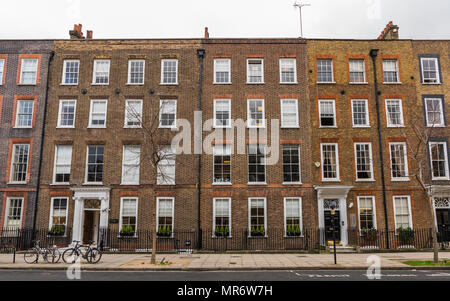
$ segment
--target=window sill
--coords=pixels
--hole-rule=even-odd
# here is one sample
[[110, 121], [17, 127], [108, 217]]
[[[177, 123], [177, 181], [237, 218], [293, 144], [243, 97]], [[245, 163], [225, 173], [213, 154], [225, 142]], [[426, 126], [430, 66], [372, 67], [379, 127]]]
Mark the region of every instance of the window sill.
[[408, 182], [411, 180], [408, 178], [391, 178], [391, 182]]
[[405, 128], [405, 125], [387, 125], [387, 128]]
[[102, 129], [107, 127], [105, 126], [93, 126], [91, 125], [86, 128], [91, 129]]
[[355, 182], [377, 182], [373, 179], [356, 179]]
[[213, 128], [218, 129], [230, 129], [233, 127], [229, 126], [213, 126]]
[[331, 82], [316, 82], [316, 84], [335, 84], [337, 83], [333, 81]]
[[126, 85], [135, 86], [142, 86], [145, 84], [143, 83], [126, 83]]
[[75, 126], [56, 126], [57, 129], [71, 128], [75, 128]]
[[262, 128], [266, 128], [265, 124], [264, 126], [251, 126], [247, 125], [247, 128], [251, 129], [251, 128], [255, 129]]
[[355, 125], [357, 126], [353, 125], [353, 128], [369, 128], [372, 126], [368, 125]]
[[22, 185], [27, 184], [26, 180], [25, 182], [9, 182], [6, 184], [11, 185]]
[[338, 128], [338, 126], [319, 126], [320, 129], [333, 128]]
[[354, 85], [368, 85], [368, 82], [349, 82], [349, 84]]
[[177, 129], [177, 126], [158, 126], [158, 128], [165, 129]]
[[439, 178], [433, 178], [430, 180], [435, 181], [449, 181], [450, 179], [450, 178], [446, 177], [447, 178], [441, 177]]
[[339, 179], [322, 179], [322, 182], [341, 182], [341, 180]]
[[125, 236], [117, 235], [117, 238], [122, 239], [126, 238], [130, 238], [135, 239], [139, 237], [137, 235], [131, 236]]
[[287, 236], [286, 234], [282, 237], [287, 238], [304, 238], [304, 235], [294, 236]]
[[281, 82], [278, 84], [283, 85], [296, 85], [299, 83], [297, 82]]
[[12, 128], [16, 129], [30, 129], [34, 127], [31, 126], [16, 126]]
[[225, 83], [213, 82], [214, 85], [231, 85], [232, 83], [231, 82]]
[[159, 85], [164, 86], [176, 86], [179, 84], [177, 83], [159, 83]]
[[174, 186], [177, 184], [173, 183], [158, 183], [155, 185], [162, 186]]
[[67, 186], [71, 184], [68, 182], [62, 182], [60, 183], [54, 182], [48, 185], [53, 186]]
[[298, 126], [281, 126], [282, 129], [297, 129], [301, 128], [297, 125]]
[[441, 85], [442, 83], [441, 82], [431, 83], [425, 83], [423, 82], [420, 84], [425, 85]]
[[78, 86], [78, 83], [60, 83], [60, 86]]
[[103, 185], [103, 183], [101, 182], [86, 182], [81, 184], [84, 186], [96, 186]]
[[32, 84], [31, 83], [29, 84], [19, 83], [16, 85], [21, 86], [36, 86], [37, 84], [36, 83]]
[[432, 128], [444, 128], [447, 126], [443, 125], [427, 125], [427, 127]]
[[266, 83], [263, 82], [254, 82], [256, 83], [250, 82], [246, 82], [246, 84], [251, 85], [262, 85]]
[[282, 185], [302, 185], [302, 182], [283, 182]]
[[268, 238], [268, 236], [267, 235], [261, 236], [250, 236], [249, 234], [248, 238], [254, 239], [261, 238]]
[[248, 182], [247, 185], [254, 186], [263, 185], [267, 185], [267, 183], [265, 182]]
[[120, 183], [121, 186], [137, 186], [141, 184], [138, 183]]
[[142, 126], [125, 126], [122, 128], [142, 128]]
[[109, 83], [91, 83], [92, 86], [109, 86]]
[[212, 185], [219, 186], [230, 186], [233, 184], [230, 182], [222, 182], [224, 183], [219, 182], [215, 183], [217, 182], [213, 182]]
[[390, 85], [399, 85], [403, 83], [399, 82], [383, 82], [383, 84]]

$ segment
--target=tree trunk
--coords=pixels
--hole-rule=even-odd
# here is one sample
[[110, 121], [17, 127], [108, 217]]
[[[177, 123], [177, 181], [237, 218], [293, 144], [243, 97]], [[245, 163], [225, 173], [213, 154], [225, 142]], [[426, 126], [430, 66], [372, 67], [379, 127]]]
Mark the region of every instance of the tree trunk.
[[436, 263], [438, 263], [438, 245], [437, 236], [436, 232], [437, 226], [435, 223], [435, 212], [433, 206], [433, 199], [430, 195], [429, 198], [429, 200], [431, 215], [432, 232], [433, 252], [433, 261]]
[[[151, 264], [156, 264], [156, 256], [157, 240], [156, 223], [156, 215], [154, 210], [153, 216], [153, 220], [155, 223], [153, 226], [152, 244], [152, 251], [151, 260]], [[155, 207], [156, 209], [156, 206]]]

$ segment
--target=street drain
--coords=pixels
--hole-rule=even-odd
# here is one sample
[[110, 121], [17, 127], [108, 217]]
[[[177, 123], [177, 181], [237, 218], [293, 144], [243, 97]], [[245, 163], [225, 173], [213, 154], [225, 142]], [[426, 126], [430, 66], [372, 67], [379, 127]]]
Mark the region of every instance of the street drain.
[[230, 264], [237, 264], [234, 262], [230, 262]]

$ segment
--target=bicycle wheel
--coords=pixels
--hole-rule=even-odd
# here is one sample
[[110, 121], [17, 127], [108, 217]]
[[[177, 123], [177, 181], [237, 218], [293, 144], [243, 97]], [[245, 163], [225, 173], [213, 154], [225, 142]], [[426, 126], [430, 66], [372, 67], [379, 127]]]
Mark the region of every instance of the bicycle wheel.
[[92, 248], [87, 252], [86, 257], [88, 262], [92, 264], [99, 262], [102, 256], [102, 252], [96, 248]]
[[35, 248], [34, 248], [27, 250], [24, 254], [24, 261], [29, 264], [34, 263], [36, 263], [38, 259], [39, 253]]
[[77, 260], [79, 256], [79, 252], [75, 249], [74, 248], [70, 248], [66, 250], [65, 250], [62, 255], [63, 261], [66, 263], [75, 263]]
[[58, 263], [61, 257], [61, 254], [59, 250], [55, 248], [51, 248], [53, 249], [48, 249], [45, 253], [44, 257], [47, 262], [50, 263], [55, 264], [53, 263]]

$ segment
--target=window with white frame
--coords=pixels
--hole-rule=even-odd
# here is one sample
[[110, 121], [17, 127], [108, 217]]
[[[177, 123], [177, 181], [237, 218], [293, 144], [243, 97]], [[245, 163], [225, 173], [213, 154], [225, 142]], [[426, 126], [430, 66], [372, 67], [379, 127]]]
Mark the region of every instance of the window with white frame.
[[297, 83], [296, 66], [296, 59], [292, 58], [290, 59], [281, 59], [279, 60], [280, 68], [280, 83]]
[[385, 100], [386, 110], [387, 126], [389, 127], [393, 127], [404, 126], [403, 113], [402, 104], [402, 100], [400, 99], [387, 99]]
[[219, 128], [231, 127], [231, 100], [229, 99], [215, 99], [214, 102], [214, 127]]
[[59, 105], [58, 123], [57, 126], [60, 127], [67, 127], [72, 128], [74, 127], [76, 111], [76, 100], [60, 100]]
[[163, 59], [161, 65], [162, 63], [161, 79], [161, 83], [164, 84], [178, 84], [178, 60], [176, 59]]
[[66, 232], [67, 223], [68, 207], [68, 197], [52, 197], [51, 200], [50, 219], [50, 223], [49, 228], [52, 233], [57, 234], [64, 235]]
[[123, 148], [122, 174], [122, 184], [139, 184], [140, 170], [140, 159], [141, 147], [138, 145], [124, 145]]
[[359, 229], [364, 231], [365, 230], [375, 229], [377, 228], [376, 224], [375, 203], [375, 198], [372, 196], [358, 196], [357, 199], [358, 203], [359, 221]]
[[432, 172], [432, 180], [449, 180], [449, 167], [447, 149], [447, 142], [429, 142], [429, 149], [430, 157]]
[[126, 99], [125, 114], [125, 127], [130, 127], [128, 128], [137, 127], [141, 127], [142, 125], [142, 100], [134, 100], [128, 99], [127, 101]]
[[220, 184], [231, 183], [231, 145], [215, 145], [213, 149], [214, 158], [214, 178], [213, 180], [215, 184]]
[[18, 100], [17, 103], [15, 127], [22, 127], [27, 128], [32, 127], [33, 116], [34, 106], [34, 100]]
[[10, 177], [10, 183], [25, 183], [27, 179], [28, 162], [29, 158], [29, 154], [30, 144], [13, 144]]
[[3, 83], [4, 70], [5, 64], [5, 59], [0, 59], [0, 85], [4, 84]]
[[366, 83], [365, 68], [365, 63], [364, 59], [350, 59], [349, 61], [349, 65], [350, 83]]
[[322, 181], [328, 181], [332, 180], [337, 181], [339, 180], [339, 173], [338, 150], [338, 143], [321, 143], [322, 177]]
[[424, 100], [425, 104], [426, 118], [427, 126], [432, 127], [440, 127], [445, 126], [444, 120], [443, 107], [443, 100], [440, 98], [425, 98]]
[[231, 59], [227, 59], [222, 58], [218, 59], [214, 59], [214, 83], [219, 84], [226, 84], [231, 83]]
[[27, 84], [34, 85], [36, 84], [38, 68], [38, 59], [22, 59], [21, 62], [21, 69], [20, 84]]
[[110, 60], [94, 60], [93, 79], [93, 84], [102, 85], [108, 85], [109, 83], [110, 67]]
[[265, 236], [266, 232], [266, 198], [249, 198], [249, 228], [250, 236]]
[[440, 83], [439, 72], [438, 63], [438, 59], [436, 58], [426, 58], [422, 57], [421, 60], [422, 79], [422, 83]]
[[76, 85], [78, 84], [79, 76], [79, 67], [80, 63], [79, 60], [64, 60], [63, 70], [62, 83], [62, 84], [69, 85]]
[[285, 217], [285, 235], [290, 236], [300, 236], [302, 229], [302, 213], [301, 198], [293, 197], [284, 197]]
[[262, 59], [247, 59], [247, 83], [264, 83], [264, 60]]
[[319, 99], [319, 111], [320, 127], [336, 127], [337, 123], [336, 122], [336, 117], [335, 100], [333, 99]]
[[353, 99], [351, 100], [352, 108], [352, 113], [353, 127], [369, 127], [369, 119], [368, 100], [366, 99]]
[[356, 177], [357, 180], [373, 180], [373, 171], [372, 150], [371, 143], [354, 143], [355, 151]]
[[176, 127], [176, 120], [177, 104], [177, 100], [171, 100], [163, 99], [165, 100], [160, 100], [160, 122], [159, 127], [162, 128], [172, 128]]
[[160, 159], [158, 163], [157, 170], [157, 185], [175, 185], [175, 170], [176, 156], [170, 146], [162, 146], [159, 151], [158, 155]]
[[128, 84], [144, 84], [144, 76], [145, 64], [145, 60], [129, 60], [128, 71]]
[[265, 145], [255, 144], [248, 144], [248, 183], [265, 183], [266, 179], [266, 175], [265, 174], [266, 170], [265, 153]]
[[12, 231], [16, 230], [21, 229], [22, 223], [22, 218], [23, 206], [24, 198], [20, 197], [7, 197], [7, 201], [6, 205], [4, 225], [4, 230], [8, 230], [1, 233], [5, 236], [9, 236], [14, 234], [7, 231]]
[[87, 157], [86, 178], [86, 182], [91, 183], [102, 183], [103, 178], [104, 156], [104, 146], [87, 146]]
[[132, 197], [122, 197], [121, 202], [120, 221], [119, 228], [122, 235], [126, 233], [134, 233], [136, 236], [137, 225], [138, 203], [138, 198]]
[[231, 198], [214, 198], [214, 209], [213, 226], [214, 236], [230, 237], [231, 233]]
[[286, 128], [297, 128], [299, 125], [298, 114], [297, 99], [281, 99], [281, 127]]
[[407, 157], [406, 142], [397, 142], [395, 143], [389, 143], [390, 154], [391, 164], [391, 174], [392, 180], [409, 180], [408, 170]]
[[317, 59], [317, 79], [319, 83], [332, 83], [334, 82], [333, 75], [333, 63], [332, 59]]
[[106, 127], [107, 107], [107, 100], [91, 100], [90, 112], [89, 127], [99, 127], [103, 128]]
[[250, 128], [254, 128], [265, 127], [265, 122], [264, 103], [264, 99], [248, 99], [247, 102], [248, 102], [247, 119], [247, 126]]
[[157, 197], [157, 204], [158, 208], [157, 211], [158, 215], [157, 222], [157, 232], [158, 236], [168, 236], [172, 235], [174, 220], [174, 198]]
[[382, 61], [383, 73], [384, 83], [399, 83], [398, 64], [398, 60], [394, 59], [385, 59]]
[[299, 145], [282, 145], [283, 165], [283, 183], [301, 183], [300, 176], [300, 162]]
[[53, 183], [69, 183], [70, 179], [71, 168], [72, 150], [72, 145], [56, 145], [55, 148], [55, 161], [54, 172]]
[[406, 229], [408, 228], [412, 228], [412, 220], [411, 213], [410, 200], [410, 196], [393, 196], [394, 207], [395, 219], [395, 228], [397, 229], [402, 228]]

